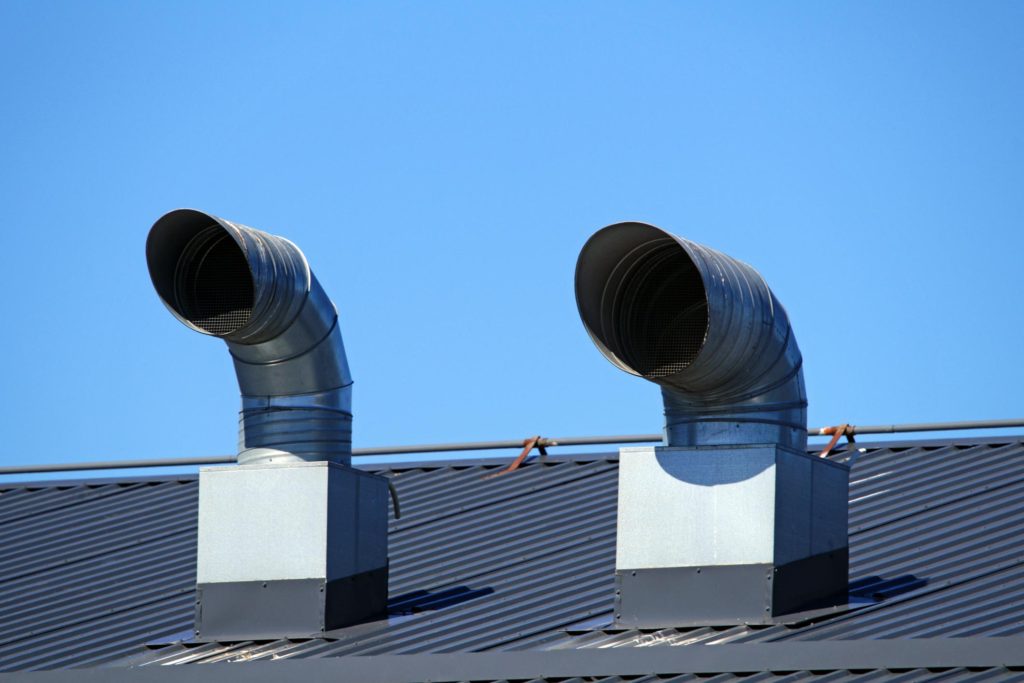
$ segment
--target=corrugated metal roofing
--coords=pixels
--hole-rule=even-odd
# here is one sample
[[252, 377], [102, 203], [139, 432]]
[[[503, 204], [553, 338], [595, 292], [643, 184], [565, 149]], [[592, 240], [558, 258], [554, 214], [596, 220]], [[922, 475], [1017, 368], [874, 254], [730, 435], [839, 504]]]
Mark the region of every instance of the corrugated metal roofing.
[[[483, 480], [497, 465], [454, 462], [386, 470], [400, 492], [404, 518], [391, 521], [391, 619], [337, 630], [326, 638], [250, 643], [181, 643], [192, 627], [197, 482], [193, 477], [117, 483], [9, 486], [0, 493], [0, 670], [88, 666], [118, 660], [140, 664], [171, 664], [328, 656], [767, 641], [948, 636], [992, 636], [1024, 633], [1024, 470], [1024, 443], [995, 444], [867, 448], [854, 465], [851, 481], [851, 580], [863, 595], [884, 598], [878, 604], [795, 628], [788, 626], [676, 629], [648, 632], [595, 629], [612, 616], [617, 458], [613, 455], [531, 462], [514, 474]], [[745, 680], [846, 680], [850, 672], [834, 672], [827, 677], [807, 673]], [[1009, 671], [942, 671], [949, 680], [980, 680]], [[873, 680], [870, 672], [856, 674], [856, 680]]]

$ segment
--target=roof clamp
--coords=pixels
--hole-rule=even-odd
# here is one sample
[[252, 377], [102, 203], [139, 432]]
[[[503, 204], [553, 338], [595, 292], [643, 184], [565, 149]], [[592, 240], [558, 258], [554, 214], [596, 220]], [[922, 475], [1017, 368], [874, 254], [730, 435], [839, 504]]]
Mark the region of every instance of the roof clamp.
[[855, 439], [856, 427], [849, 424], [841, 424], [843, 425], [822, 428], [818, 430], [818, 435], [823, 436], [832, 435], [831, 439], [818, 456], [824, 458], [828, 457], [839, 441], [840, 437], [845, 436], [848, 444], [855, 443]]
[[525, 461], [533, 449], [536, 448], [542, 461], [547, 455], [546, 446], [558, 445], [556, 443], [537, 435], [523, 440], [523, 449], [517, 457], [506, 467], [498, 471], [484, 475], [482, 479], [489, 479], [513, 472], [519, 468]]

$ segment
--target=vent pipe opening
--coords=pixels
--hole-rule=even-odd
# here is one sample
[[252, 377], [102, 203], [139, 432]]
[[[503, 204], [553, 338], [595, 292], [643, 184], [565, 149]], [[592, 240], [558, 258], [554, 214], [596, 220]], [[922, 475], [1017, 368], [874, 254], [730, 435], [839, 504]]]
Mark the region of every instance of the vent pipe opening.
[[147, 247], [155, 287], [174, 315], [198, 331], [216, 336], [225, 336], [244, 326], [250, 319], [254, 302], [254, 283], [247, 259], [241, 248], [223, 227], [194, 211], [192, 215], [158, 221], [151, 232]]
[[351, 379], [335, 308], [314, 277], [302, 252], [291, 241], [192, 209], [180, 209], [167, 214], [154, 223], [147, 240], [147, 258], [152, 282], [163, 303], [177, 319], [195, 331], [224, 339], [231, 353], [242, 395], [239, 435], [239, 462], [243, 464], [327, 460], [348, 466], [351, 453]]
[[667, 442], [672, 446], [752, 443], [777, 443], [801, 450], [806, 446], [806, 396], [803, 383], [801, 356], [784, 310], [755, 269], [724, 254], [676, 236], [648, 224], [631, 222], [611, 225], [595, 233], [583, 247], [577, 263], [575, 285], [578, 308], [588, 334], [605, 357], [620, 369], [661, 385], [665, 405]]
[[[625, 252], [617, 262], [608, 261], [597, 267], [590, 267], [590, 254], [581, 257], [577, 289], [581, 302], [581, 311], [586, 327], [607, 356], [618, 360], [621, 367], [634, 374], [650, 379], [670, 376], [690, 366], [703, 348], [708, 329], [707, 297], [699, 271], [684, 249], [674, 240], [653, 233], [648, 240]], [[588, 244], [589, 250], [600, 249], [601, 244]]]

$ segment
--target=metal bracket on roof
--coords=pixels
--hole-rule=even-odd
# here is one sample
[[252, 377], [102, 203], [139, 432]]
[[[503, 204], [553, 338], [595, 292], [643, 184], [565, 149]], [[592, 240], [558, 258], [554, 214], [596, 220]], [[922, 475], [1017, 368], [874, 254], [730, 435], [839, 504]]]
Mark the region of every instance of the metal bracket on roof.
[[824, 458], [828, 456], [836, 445], [842, 436], [846, 436], [848, 443], [855, 443], [854, 435], [856, 430], [855, 427], [849, 424], [844, 424], [837, 426], [821, 428], [818, 432], [819, 435], [832, 435], [831, 439], [819, 455], [819, 457]]
[[535, 447], [542, 458], [547, 456], [546, 446], [552, 444], [539, 435], [523, 440], [523, 449], [519, 455], [505, 468], [496, 472], [485, 475], [483, 478], [488, 479], [500, 476], [517, 470], [524, 462]]

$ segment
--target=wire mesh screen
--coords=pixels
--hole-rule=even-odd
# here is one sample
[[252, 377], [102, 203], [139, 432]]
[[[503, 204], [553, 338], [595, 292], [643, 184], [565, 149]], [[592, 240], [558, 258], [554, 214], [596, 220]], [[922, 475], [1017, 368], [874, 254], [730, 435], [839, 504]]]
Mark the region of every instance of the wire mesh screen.
[[233, 239], [220, 226], [212, 225], [195, 236], [184, 249], [179, 260], [175, 280], [177, 308], [185, 318], [198, 327], [214, 335], [226, 335], [244, 326], [250, 320], [254, 299], [253, 279], [245, 255]]
[[648, 378], [666, 377], [682, 371], [694, 361], [702, 349], [708, 329], [708, 310], [705, 290], [699, 271], [682, 248], [672, 240], [666, 240], [664, 244], [645, 253], [633, 263], [619, 285], [614, 312], [622, 359], [637, 372]]

